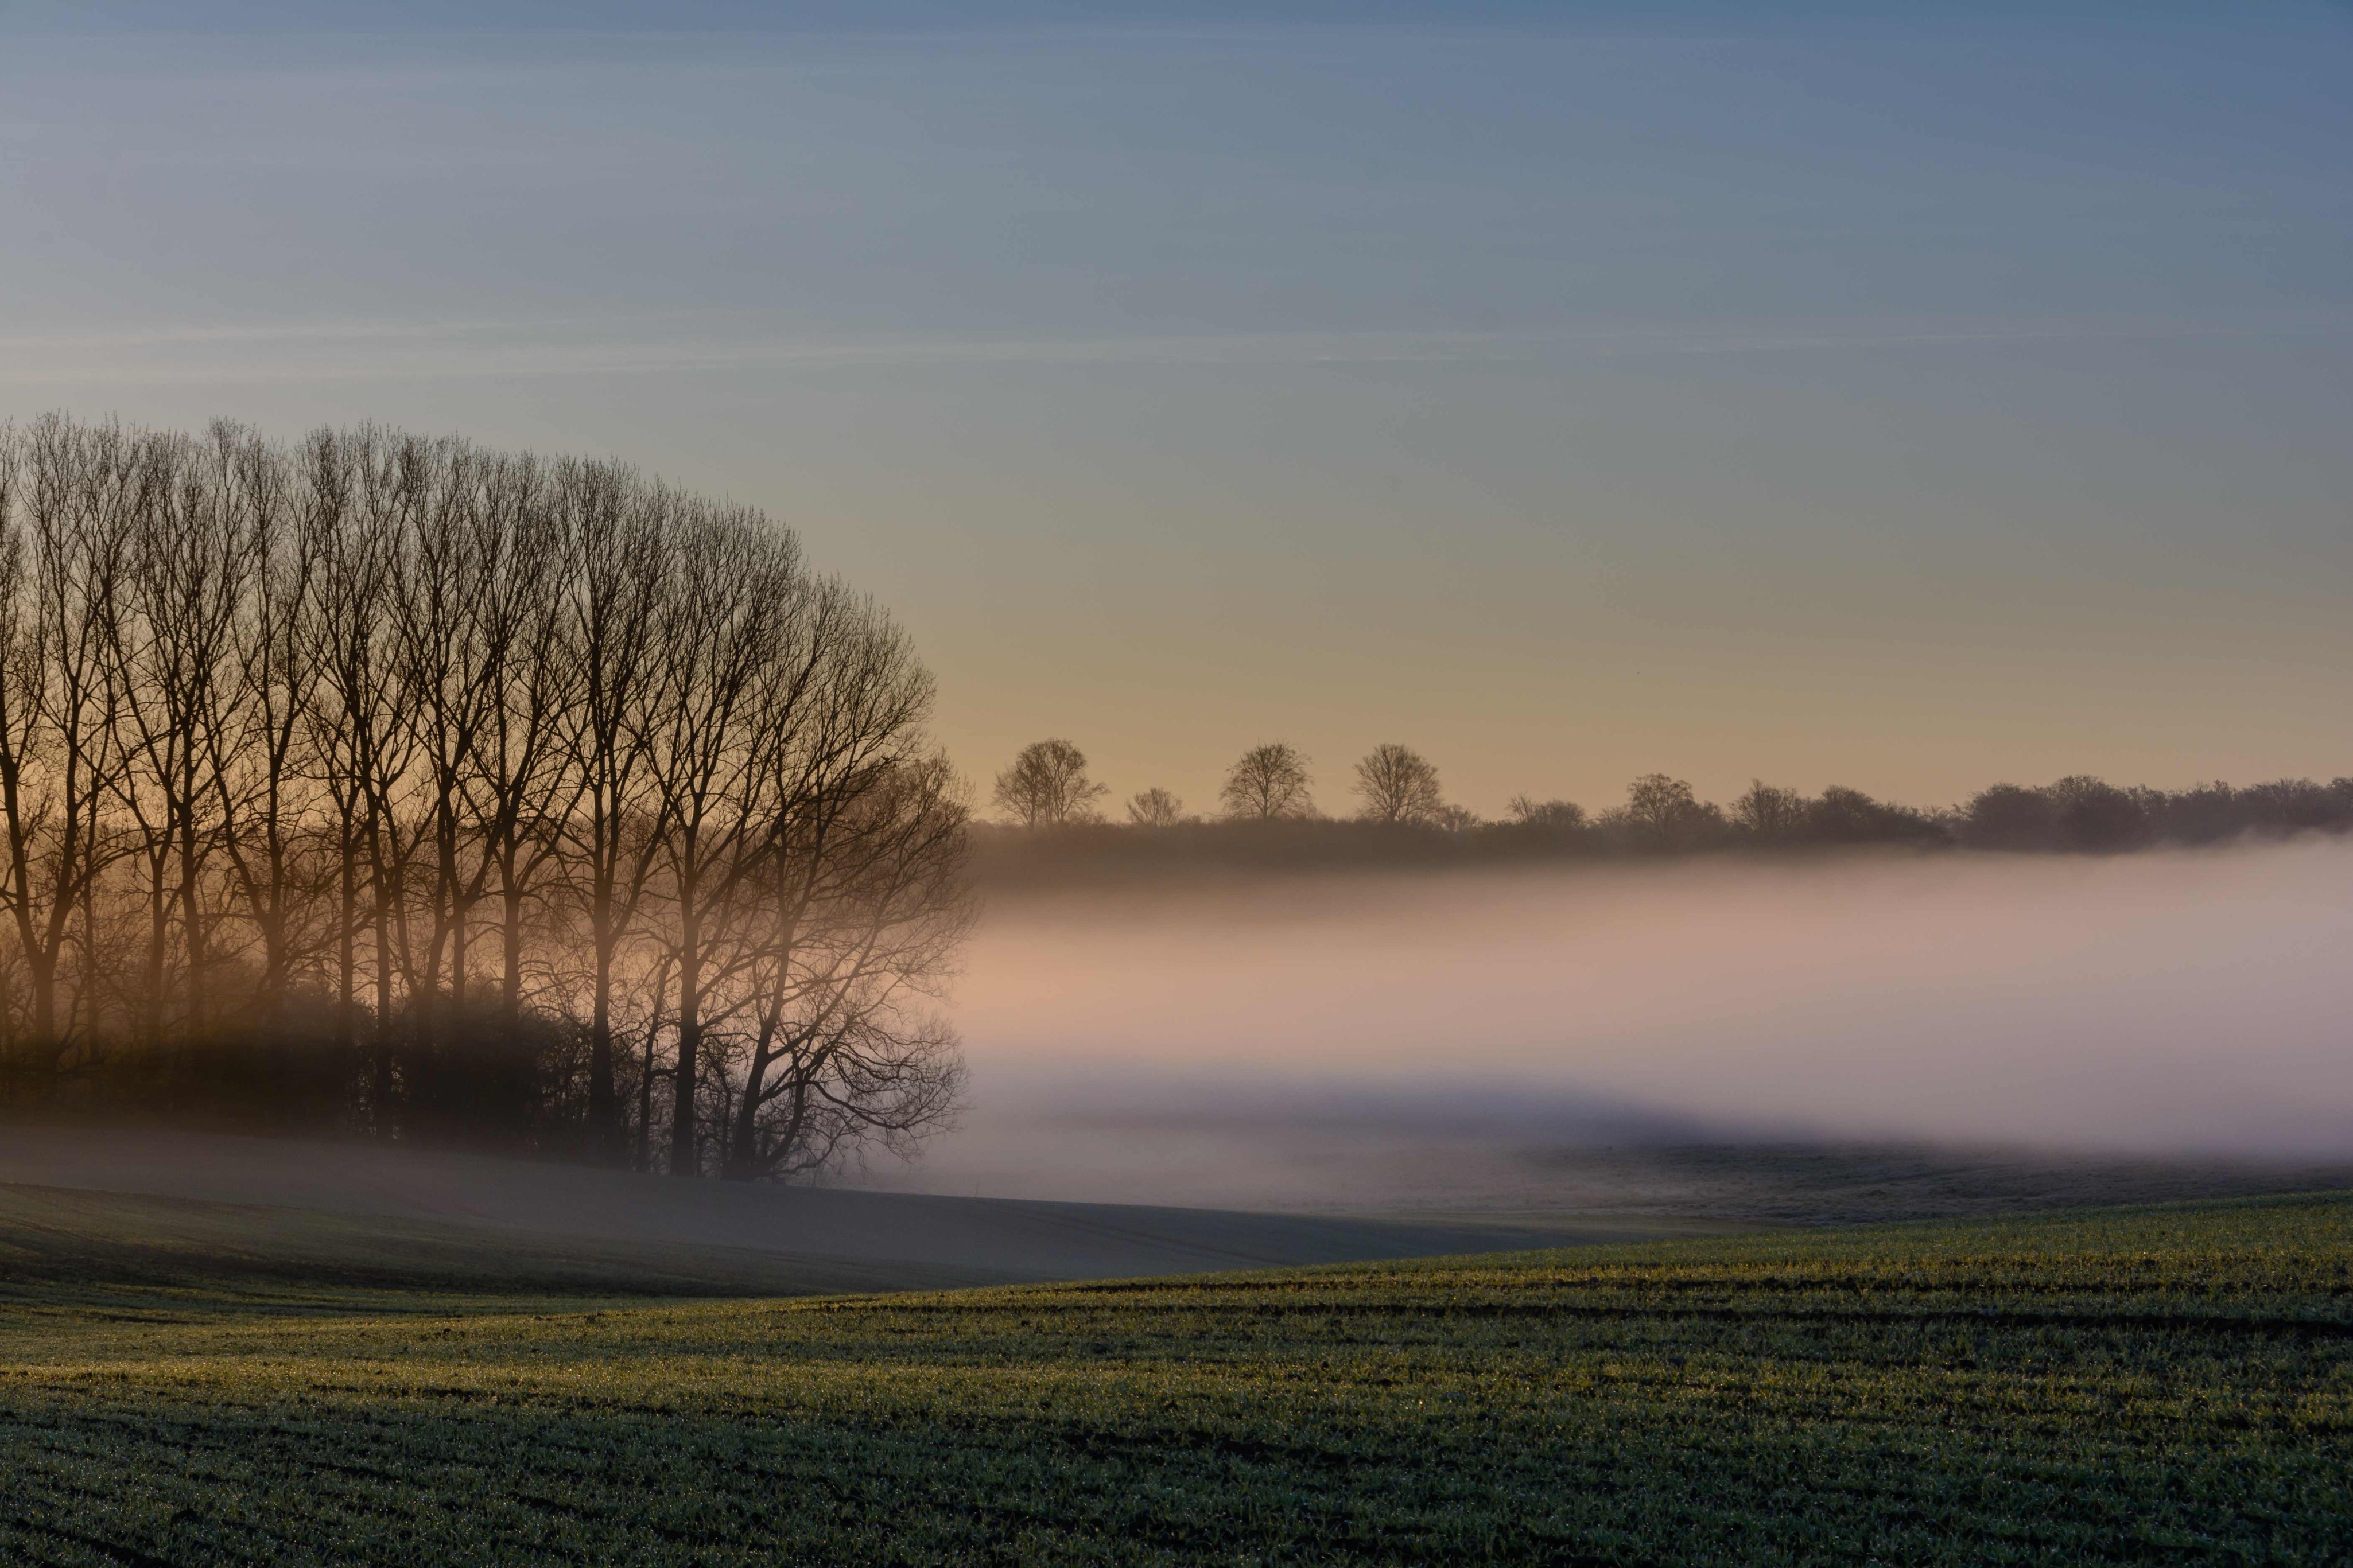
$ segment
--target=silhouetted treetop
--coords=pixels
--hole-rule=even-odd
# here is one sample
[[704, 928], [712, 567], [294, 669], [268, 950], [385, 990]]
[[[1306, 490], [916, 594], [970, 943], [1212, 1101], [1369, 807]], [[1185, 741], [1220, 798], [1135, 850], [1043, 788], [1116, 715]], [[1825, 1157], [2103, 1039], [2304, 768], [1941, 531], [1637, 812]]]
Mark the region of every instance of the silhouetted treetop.
[[1130, 796], [1126, 808], [1129, 823], [1133, 826], [1145, 827], [1170, 827], [1185, 820], [1181, 799], [1169, 791], [1155, 785]]
[[1051, 738], [1025, 745], [1009, 767], [997, 776], [993, 795], [995, 804], [1013, 820], [1029, 828], [1056, 827], [1094, 819], [1094, 802], [1109, 793], [1108, 787], [1088, 778], [1086, 755], [1069, 740]]
[[1364, 803], [1359, 815], [1366, 820], [1391, 824], [1429, 824], [1438, 822], [1446, 808], [1437, 768], [1419, 752], [1399, 743], [1387, 742], [1377, 746], [1356, 764], [1356, 792]]
[[1504, 820], [1484, 823], [1460, 808], [1443, 807], [1417, 821], [1366, 815], [1346, 822], [1244, 813], [1220, 822], [1165, 825], [1150, 836], [1104, 826], [1046, 844], [981, 838], [983, 878], [1013, 881], [1148, 870], [1303, 870], [1324, 868], [1475, 866], [1530, 859], [1625, 859], [1708, 852], [1873, 850], [1906, 853], [1955, 849], [2105, 855], [2158, 844], [2206, 845], [2306, 833], [2353, 831], [2353, 778], [2279, 781], [2242, 788], [2211, 783], [2176, 792], [2113, 786], [2089, 775], [2072, 775], [2041, 787], [1995, 784], [1951, 810], [1929, 810], [1882, 801], [1851, 786], [1829, 785], [1818, 796], [1755, 780], [1725, 810], [1701, 799], [1689, 782], [1655, 773], [1633, 781], [1625, 804], [1593, 817], [1570, 800], [1515, 796]]
[[1270, 821], [1303, 818], [1314, 816], [1307, 759], [1286, 742], [1265, 742], [1248, 749], [1231, 766], [1219, 794], [1229, 817], [1243, 820]]

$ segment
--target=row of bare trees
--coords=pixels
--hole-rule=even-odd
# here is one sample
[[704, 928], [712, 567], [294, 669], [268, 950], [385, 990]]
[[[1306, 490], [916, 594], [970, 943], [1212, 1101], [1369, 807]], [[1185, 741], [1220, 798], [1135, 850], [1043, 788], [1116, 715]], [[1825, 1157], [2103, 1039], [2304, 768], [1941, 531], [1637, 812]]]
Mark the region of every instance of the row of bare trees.
[[753, 510], [679, 493], [610, 462], [540, 459], [374, 428], [320, 432], [290, 449], [224, 424], [196, 437], [51, 418], [0, 433], [0, 1052], [16, 1099], [152, 1109], [227, 1104], [262, 1122], [343, 1121], [392, 1138], [470, 1140], [691, 1172], [788, 1176], [915, 1139], [952, 1112], [961, 1072], [955, 1042], [931, 1003], [971, 915], [965, 880], [966, 802], [924, 731], [933, 686], [902, 635], [875, 606], [805, 564], [794, 535]]
[[[1487, 821], [1445, 800], [1437, 767], [1410, 746], [1383, 742], [1354, 765], [1355, 823], [1364, 827], [1431, 830], [1494, 853], [1679, 852], [1713, 847], [1791, 847], [1891, 844], [2031, 851], [2113, 851], [2158, 844], [2202, 845], [2310, 832], [2353, 833], [2353, 777], [2278, 780], [2242, 788], [2214, 782], [2176, 791], [2116, 786], [2091, 775], [2071, 775], [2039, 787], [1996, 784], [1954, 807], [1926, 810], [1875, 799], [1858, 789], [1832, 784], [1816, 795], [1757, 781], [1725, 806], [1701, 799], [1689, 782], [1658, 772], [1631, 780], [1623, 802], [1593, 815], [1569, 800], [1517, 796], [1501, 821]], [[1029, 828], [1102, 825], [1096, 803], [1110, 792], [1088, 775], [1085, 753], [1067, 739], [1032, 742], [996, 781], [995, 803], [1008, 822]], [[1220, 790], [1221, 819], [1265, 848], [1272, 825], [1318, 823], [1307, 759], [1287, 742], [1264, 742], [1247, 749], [1229, 767]], [[1206, 827], [1171, 791], [1155, 786], [1129, 797], [1126, 825], [1137, 828]]]
[[[1110, 792], [1089, 777], [1085, 754], [1067, 739], [1051, 738], [1027, 745], [995, 782], [993, 801], [1008, 821], [1031, 828], [1076, 825], [1101, 820], [1095, 803]], [[1436, 765], [1410, 747], [1387, 742], [1356, 763], [1354, 793], [1359, 797], [1359, 819], [1393, 826], [1467, 826], [1477, 820], [1463, 808], [1445, 802]], [[1310, 820], [1318, 816], [1308, 757], [1285, 742], [1268, 742], [1247, 748], [1229, 769], [1219, 795], [1226, 820], [1263, 823]], [[1156, 785], [1129, 797], [1125, 814], [1131, 826], [1165, 828], [1188, 822], [1180, 798]]]

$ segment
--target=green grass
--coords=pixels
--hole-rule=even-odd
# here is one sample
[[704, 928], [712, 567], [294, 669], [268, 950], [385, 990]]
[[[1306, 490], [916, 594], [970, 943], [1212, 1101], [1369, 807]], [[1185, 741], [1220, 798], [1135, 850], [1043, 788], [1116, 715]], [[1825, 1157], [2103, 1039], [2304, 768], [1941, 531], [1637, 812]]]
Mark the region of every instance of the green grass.
[[179, 1288], [204, 1293], [225, 1287], [269, 1288], [280, 1304], [321, 1291], [321, 1305], [346, 1304], [350, 1289], [542, 1296], [794, 1296], [1002, 1284], [1019, 1275], [956, 1267], [773, 1253], [735, 1247], [558, 1237], [483, 1223], [463, 1224], [0, 1184], [0, 1302], [56, 1303], [75, 1285]]
[[0, 1562], [100, 1563], [517, 1563], [1512, 1562], [1580, 1563], [2348, 1563], [2353, 1549], [2353, 1197], [2317, 1196], [1193, 1279], [880, 1297], [613, 1304], [406, 1286], [31, 1267], [0, 1302]]

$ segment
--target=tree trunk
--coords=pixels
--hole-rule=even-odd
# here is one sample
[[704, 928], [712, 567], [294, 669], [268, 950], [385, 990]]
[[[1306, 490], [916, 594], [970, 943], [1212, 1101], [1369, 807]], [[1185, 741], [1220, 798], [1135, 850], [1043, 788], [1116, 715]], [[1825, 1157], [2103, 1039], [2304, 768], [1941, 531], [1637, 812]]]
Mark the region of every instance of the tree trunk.
[[589, 1123], [594, 1156], [600, 1161], [613, 1161], [621, 1154], [611, 1012], [612, 955], [610, 944], [600, 938], [596, 945], [590, 1044]]
[[670, 1173], [681, 1176], [699, 1174], [695, 1110], [701, 1026], [699, 992], [701, 959], [697, 922], [691, 910], [681, 924], [679, 1018]]
[[340, 1060], [349, 1067], [355, 1046], [355, 1018], [357, 888], [356, 849], [348, 808], [343, 811], [340, 827], [339, 900], [337, 926], [337, 1002], [334, 1037]]

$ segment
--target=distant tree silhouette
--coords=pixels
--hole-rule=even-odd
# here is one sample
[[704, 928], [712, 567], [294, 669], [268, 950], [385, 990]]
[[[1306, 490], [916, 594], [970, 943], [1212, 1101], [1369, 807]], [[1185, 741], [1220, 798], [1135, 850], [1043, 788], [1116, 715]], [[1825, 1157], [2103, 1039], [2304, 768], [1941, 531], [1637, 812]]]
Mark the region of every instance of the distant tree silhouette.
[[2247, 825], [2240, 805], [2239, 795], [2229, 784], [2217, 782], [2200, 784], [2163, 796], [2152, 815], [2159, 836], [2185, 845], [2211, 845], [2228, 839], [2245, 830]]
[[1088, 779], [1085, 753], [1066, 739], [1051, 738], [1025, 746], [1009, 767], [996, 777], [993, 796], [995, 805], [1020, 825], [1032, 828], [1052, 827], [1094, 819], [1093, 802], [1109, 793], [1107, 787]]
[[1124, 832], [1042, 837], [1010, 828], [982, 834], [982, 876], [1023, 885], [1066, 878], [1147, 876], [1192, 866], [1288, 873], [1360, 867], [1430, 867], [1677, 853], [1743, 846], [1828, 853], [1871, 846], [2051, 852], [2107, 852], [2155, 843], [2215, 844], [2237, 837], [2281, 837], [2313, 832], [2353, 833], [2353, 779], [2275, 781], [2239, 789], [2213, 783], [2178, 792], [2117, 788], [2081, 774], [2039, 787], [1997, 784], [1955, 811], [1931, 812], [1879, 800], [1852, 787], [1832, 785], [1815, 797], [1754, 781], [1729, 813], [1698, 798], [1687, 783], [1654, 773], [1634, 782], [1627, 803], [1591, 820], [1574, 803], [1515, 795], [1504, 820], [1483, 822], [1461, 806], [1445, 805], [1427, 820], [1444, 832], [1400, 834], [1378, 819], [1266, 821], [1254, 810], [1183, 834]]
[[1876, 801], [1865, 792], [1834, 784], [1803, 807], [1803, 835], [1814, 842], [1828, 844], [1853, 844], [1943, 839], [1945, 831], [1935, 820], [1917, 811]]
[[1314, 816], [1306, 757], [1284, 742], [1266, 742], [1249, 749], [1232, 764], [1219, 795], [1229, 817], [1249, 820], [1298, 819]]
[[1364, 803], [1359, 814], [1365, 820], [1398, 825], [1435, 823], [1446, 807], [1436, 767], [1418, 752], [1400, 743], [1379, 744], [1356, 765], [1356, 792]]
[[1745, 837], [1759, 842], [1786, 842], [1803, 837], [1807, 825], [1807, 799], [1796, 789], [1768, 785], [1754, 778], [1748, 790], [1734, 801], [1730, 814], [1732, 824]]
[[2070, 775], [2052, 784], [2042, 792], [2052, 807], [2060, 842], [2067, 848], [2089, 852], [2110, 852], [2135, 847], [2146, 840], [2148, 830], [2147, 815], [2141, 802], [2131, 794], [2092, 775]]
[[1722, 825], [1722, 814], [1716, 806], [1697, 801], [1690, 783], [1656, 773], [1638, 778], [1630, 784], [1627, 803], [1614, 814], [1616, 823], [1636, 845], [1655, 849], [1683, 849], [1696, 845]]
[[1126, 806], [1127, 819], [1133, 826], [1163, 827], [1176, 826], [1184, 820], [1182, 803], [1178, 797], [1165, 788], [1154, 786], [1131, 796]]
[[2057, 837], [2057, 812], [2052, 800], [2042, 791], [2005, 783], [1990, 786], [1973, 796], [1963, 810], [1960, 829], [1961, 841], [1971, 847], [2005, 850], [2038, 850], [2052, 847]]
[[1573, 834], [1588, 826], [1588, 817], [1583, 806], [1564, 799], [1539, 800], [1525, 795], [1513, 796], [1507, 809], [1513, 825], [1553, 835]]
[[2341, 827], [2353, 819], [2353, 779], [2339, 778], [2326, 787], [2310, 780], [2283, 780], [2253, 785], [2238, 792], [2237, 801], [2250, 827], [2280, 834]]

